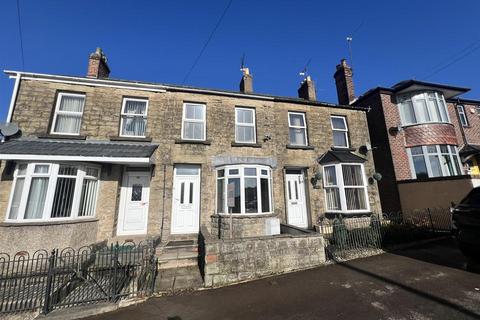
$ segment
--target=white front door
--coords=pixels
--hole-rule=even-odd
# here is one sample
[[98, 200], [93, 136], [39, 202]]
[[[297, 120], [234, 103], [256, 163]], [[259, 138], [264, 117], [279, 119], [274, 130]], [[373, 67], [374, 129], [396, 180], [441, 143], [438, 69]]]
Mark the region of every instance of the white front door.
[[287, 208], [288, 224], [290, 224], [302, 228], [308, 228], [307, 210], [306, 203], [305, 186], [305, 182], [303, 172], [300, 170], [287, 170], [286, 175], [286, 190], [285, 190], [287, 201]]
[[129, 235], [146, 234], [147, 230], [149, 199], [150, 172], [133, 172], [125, 171], [123, 182], [121, 189], [121, 194], [119, 216], [117, 227], [117, 235]]
[[199, 229], [200, 192], [200, 167], [195, 165], [177, 165], [174, 169], [173, 198], [172, 205], [172, 217], [171, 234], [181, 234], [198, 233]]

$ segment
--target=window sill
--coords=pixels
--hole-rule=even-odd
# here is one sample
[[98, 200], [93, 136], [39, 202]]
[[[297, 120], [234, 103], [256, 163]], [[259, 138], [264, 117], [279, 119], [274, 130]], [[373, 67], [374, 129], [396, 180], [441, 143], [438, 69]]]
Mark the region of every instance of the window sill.
[[236, 213], [232, 214], [226, 213], [217, 213], [212, 216], [215, 217], [230, 218], [231, 215], [233, 219], [239, 219], [258, 218], [262, 218], [275, 217], [278, 215], [275, 213], [268, 212], [270, 213], [262, 213], [246, 214]]
[[261, 144], [257, 143], [242, 143], [232, 142], [231, 145], [233, 147], [246, 147], [257, 148], [261, 148], [262, 146]]
[[47, 134], [45, 135], [41, 135], [37, 137], [40, 139], [60, 139], [79, 140], [86, 140], [87, 136], [83, 135], [70, 135], [52, 134]]
[[211, 141], [209, 140], [202, 141], [198, 140], [189, 140], [177, 139], [173, 142], [176, 144], [192, 144], [207, 145], [211, 145]]
[[100, 220], [97, 218], [85, 218], [83, 219], [61, 220], [52, 220], [44, 221], [46, 220], [38, 221], [30, 221], [26, 222], [18, 221], [19, 222], [6, 221], [2, 223], [0, 223], [0, 227], [20, 227], [39, 226], [62, 225], [68, 224], [89, 223], [96, 222]]
[[153, 138], [149, 137], [129, 137], [115, 136], [111, 136], [109, 137], [110, 141], [122, 141], [141, 142], [151, 142]]
[[420, 123], [416, 123], [401, 125], [401, 127], [405, 129], [406, 128], [417, 126], [424, 125], [433, 125], [437, 124], [444, 125], [449, 125], [453, 126], [454, 125], [450, 122], [422, 122]]
[[306, 150], [314, 150], [314, 147], [312, 146], [308, 146], [292, 145], [286, 145], [286, 148], [289, 149]]

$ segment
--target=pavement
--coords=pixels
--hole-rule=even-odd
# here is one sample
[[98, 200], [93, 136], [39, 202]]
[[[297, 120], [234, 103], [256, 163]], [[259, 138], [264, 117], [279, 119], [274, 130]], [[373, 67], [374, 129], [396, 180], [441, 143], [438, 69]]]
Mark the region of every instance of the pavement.
[[199, 291], [182, 295], [149, 299], [144, 303], [89, 318], [90, 320], [113, 319], [119, 320], [126, 319], [140, 320], [155, 319], [178, 320], [207, 319], [375, 319], [399, 320], [404, 319], [426, 320], [431, 319], [480, 319], [480, 266], [468, 261], [459, 251], [451, 238], [416, 247], [356, 260], [283, 275], [217, 289]]

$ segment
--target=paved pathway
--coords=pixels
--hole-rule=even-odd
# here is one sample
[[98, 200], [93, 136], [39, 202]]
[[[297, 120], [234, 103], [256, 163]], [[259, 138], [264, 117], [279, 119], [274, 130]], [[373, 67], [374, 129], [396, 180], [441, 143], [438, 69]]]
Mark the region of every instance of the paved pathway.
[[433, 319], [480, 319], [480, 272], [477, 266], [469, 265], [450, 239], [410, 249], [309, 270], [218, 289], [202, 291], [179, 296], [151, 299], [144, 303], [92, 318], [96, 320], [105, 319], [129, 320], [158, 319], [179, 320], [202, 319], [375, 319], [414, 319], [418, 320]]

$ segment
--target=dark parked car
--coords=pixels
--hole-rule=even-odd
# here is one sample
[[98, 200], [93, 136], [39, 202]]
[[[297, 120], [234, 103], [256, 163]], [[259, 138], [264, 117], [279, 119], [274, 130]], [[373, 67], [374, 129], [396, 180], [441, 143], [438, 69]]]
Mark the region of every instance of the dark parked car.
[[480, 259], [480, 186], [472, 190], [460, 203], [452, 208], [452, 231], [457, 240], [460, 249], [467, 257]]

